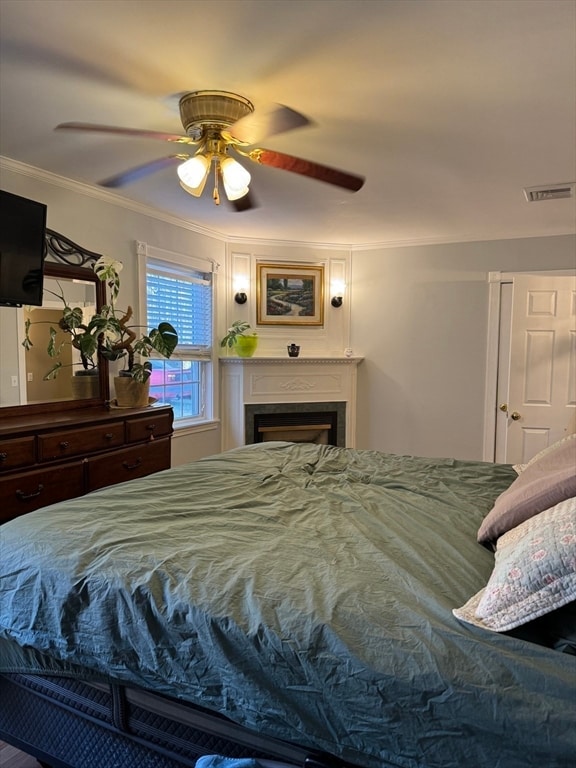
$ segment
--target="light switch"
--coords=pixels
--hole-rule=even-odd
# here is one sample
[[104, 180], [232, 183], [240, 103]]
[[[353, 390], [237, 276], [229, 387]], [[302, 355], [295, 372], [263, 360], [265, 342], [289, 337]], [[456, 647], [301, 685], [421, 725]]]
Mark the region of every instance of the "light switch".
[[11, 377], [11, 386], [14, 387], [18, 387], [18, 377], [14, 375], [14, 376]]

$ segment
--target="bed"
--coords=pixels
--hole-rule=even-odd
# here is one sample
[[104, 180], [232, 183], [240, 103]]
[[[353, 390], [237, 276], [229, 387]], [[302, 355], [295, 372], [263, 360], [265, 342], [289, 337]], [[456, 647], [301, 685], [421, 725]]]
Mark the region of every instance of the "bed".
[[312, 444], [273, 442], [242, 447], [24, 515], [1, 527], [0, 612], [0, 738], [28, 751], [53, 768], [131, 768], [193, 766], [200, 755], [216, 754], [295, 766], [377, 768], [567, 768], [576, 753], [576, 565], [576, 434], [549, 448], [525, 466], [406, 456]]

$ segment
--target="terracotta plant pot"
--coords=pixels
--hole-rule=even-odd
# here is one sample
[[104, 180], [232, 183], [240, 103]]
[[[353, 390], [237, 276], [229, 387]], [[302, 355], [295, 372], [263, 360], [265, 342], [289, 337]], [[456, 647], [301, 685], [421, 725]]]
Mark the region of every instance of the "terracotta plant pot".
[[119, 407], [133, 408], [138, 407], [145, 407], [149, 405], [149, 393], [150, 381], [149, 379], [144, 383], [136, 381], [130, 376], [119, 376], [114, 378], [115, 396], [116, 405]]
[[235, 349], [239, 357], [252, 357], [257, 347], [258, 339], [257, 335], [240, 335], [236, 338]]

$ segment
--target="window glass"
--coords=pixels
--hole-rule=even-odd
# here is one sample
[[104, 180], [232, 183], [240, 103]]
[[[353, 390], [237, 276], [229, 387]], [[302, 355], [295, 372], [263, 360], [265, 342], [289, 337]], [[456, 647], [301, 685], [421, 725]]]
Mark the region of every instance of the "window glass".
[[175, 419], [192, 418], [197, 419], [204, 415], [202, 391], [202, 363], [198, 361], [175, 359], [165, 360], [152, 359], [152, 372], [150, 382], [150, 396], [160, 401], [172, 405]]
[[173, 406], [174, 420], [203, 420], [211, 417], [207, 394], [212, 351], [212, 322], [213, 288], [212, 274], [179, 263], [147, 258], [146, 263], [146, 298], [148, 327], [155, 327], [162, 321], [170, 322], [178, 332], [179, 344], [170, 359], [152, 358], [152, 371], [150, 383], [150, 396]]
[[162, 321], [168, 321], [177, 329], [179, 337], [179, 346], [194, 347], [205, 353], [210, 353], [212, 341], [212, 284], [211, 275], [202, 273], [176, 265], [171, 268], [166, 264], [149, 260], [147, 264], [146, 278], [147, 316], [149, 326], [155, 326]]

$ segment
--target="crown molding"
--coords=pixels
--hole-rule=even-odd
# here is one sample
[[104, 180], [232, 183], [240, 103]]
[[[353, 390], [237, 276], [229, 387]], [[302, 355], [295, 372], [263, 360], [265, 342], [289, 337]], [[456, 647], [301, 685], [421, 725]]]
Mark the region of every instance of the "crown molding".
[[320, 249], [351, 252], [352, 246], [347, 243], [330, 243], [318, 241], [289, 240], [279, 239], [266, 239], [250, 237], [230, 236], [226, 236], [226, 242], [231, 245], [249, 245], [293, 247]]
[[227, 242], [226, 236], [221, 233], [202, 227], [187, 220], [179, 218], [149, 206], [129, 200], [105, 188], [70, 179], [0, 155], [0, 170], [4, 169], [80, 194], [97, 199], [148, 217], [204, 235], [223, 242]]
[[505, 240], [528, 239], [545, 238], [565, 236], [571, 236], [576, 237], [576, 230], [567, 228], [556, 231], [552, 233], [548, 232], [535, 231], [518, 233], [494, 233], [489, 236], [485, 234], [465, 235], [451, 238], [446, 236], [436, 237], [429, 237], [417, 239], [375, 242], [371, 243], [359, 243], [346, 246], [352, 251], [358, 251], [429, 246], [476, 242], [486, 243]]

